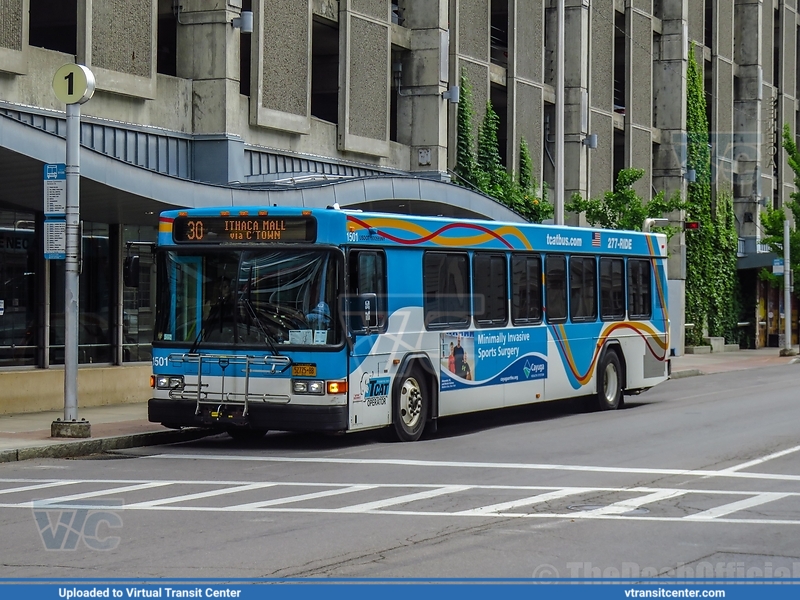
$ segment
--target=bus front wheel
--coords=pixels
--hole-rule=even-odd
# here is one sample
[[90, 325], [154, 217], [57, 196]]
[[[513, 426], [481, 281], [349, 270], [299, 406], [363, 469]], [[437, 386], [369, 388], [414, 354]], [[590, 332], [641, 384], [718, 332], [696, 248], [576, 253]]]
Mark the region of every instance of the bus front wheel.
[[622, 371], [620, 362], [617, 353], [611, 349], [605, 352], [597, 373], [597, 392], [596, 397], [598, 410], [616, 410], [620, 406], [622, 395]]
[[428, 406], [430, 401], [425, 383], [415, 368], [400, 377], [400, 383], [395, 389], [393, 396], [393, 424], [397, 438], [401, 441], [417, 441], [422, 435], [427, 418]]

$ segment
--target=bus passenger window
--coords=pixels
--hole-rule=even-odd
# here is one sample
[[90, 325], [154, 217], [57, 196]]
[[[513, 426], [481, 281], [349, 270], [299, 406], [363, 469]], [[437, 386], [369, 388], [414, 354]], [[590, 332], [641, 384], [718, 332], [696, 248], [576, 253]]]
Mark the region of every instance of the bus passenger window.
[[[377, 295], [377, 328], [384, 329], [387, 324], [387, 316], [388, 312], [386, 290], [386, 276], [385, 257], [382, 252], [355, 250], [350, 252], [349, 259], [349, 286], [348, 293], [352, 307], [356, 303], [359, 295], [373, 293]], [[364, 325], [356, 312], [351, 311], [351, 328], [357, 331], [363, 329]]]
[[596, 276], [596, 262], [594, 257], [581, 257], [571, 256], [570, 261], [570, 316], [573, 321], [592, 321], [597, 319]]
[[652, 289], [651, 276], [651, 266], [649, 260], [631, 259], [628, 262], [628, 308], [629, 318], [634, 319], [650, 318], [652, 314], [651, 293]]
[[473, 260], [473, 307], [476, 325], [484, 327], [491, 326], [503, 326], [508, 322], [507, 276], [506, 257], [502, 254], [475, 253]]
[[468, 266], [468, 257], [466, 253], [453, 253], [429, 252], [424, 255], [423, 262], [424, 318], [426, 327], [441, 329], [453, 329], [469, 327], [470, 318], [470, 292]]
[[541, 322], [542, 316], [541, 275], [541, 257], [537, 255], [513, 255], [512, 260], [512, 321], [514, 325], [533, 324]]
[[624, 275], [624, 260], [613, 258], [600, 258], [600, 290], [601, 318], [604, 320], [623, 320], [625, 316]]
[[566, 261], [566, 257], [562, 255], [551, 255], [546, 257], [546, 278], [545, 282], [546, 298], [546, 305], [545, 309], [548, 322], [554, 322], [566, 320], [567, 312]]

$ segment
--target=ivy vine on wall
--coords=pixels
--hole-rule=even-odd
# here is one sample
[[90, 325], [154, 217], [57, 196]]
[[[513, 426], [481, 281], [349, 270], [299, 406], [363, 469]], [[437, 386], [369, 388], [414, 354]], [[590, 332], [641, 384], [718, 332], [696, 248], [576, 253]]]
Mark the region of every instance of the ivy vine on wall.
[[520, 144], [520, 163], [515, 173], [509, 173], [502, 164], [499, 151], [498, 130], [500, 121], [491, 103], [487, 102], [486, 113], [478, 131], [477, 155], [475, 149], [474, 120], [474, 109], [471, 86], [466, 75], [462, 72], [460, 81], [461, 89], [457, 120], [456, 164], [454, 169], [457, 183], [477, 189], [504, 204], [531, 222], [540, 222], [553, 216], [553, 206], [547, 201], [545, 185], [539, 187], [532, 175], [532, 162], [527, 144], [523, 138]]
[[711, 157], [703, 78], [699, 71], [692, 46], [689, 55], [687, 74], [687, 169], [695, 171], [695, 181], [688, 184], [686, 219], [700, 222], [700, 228], [686, 233], [686, 297], [685, 322], [695, 324], [686, 333], [686, 345], [703, 345], [705, 336], [724, 337], [728, 343], [738, 341], [738, 282], [736, 266], [738, 238], [735, 225], [732, 195], [727, 189], [719, 191], [713, 206], [711, 191]]

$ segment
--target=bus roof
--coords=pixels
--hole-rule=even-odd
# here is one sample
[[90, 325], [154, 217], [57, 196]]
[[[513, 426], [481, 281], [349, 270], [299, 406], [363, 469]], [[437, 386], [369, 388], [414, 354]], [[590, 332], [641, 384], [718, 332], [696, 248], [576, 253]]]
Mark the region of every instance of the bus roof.
[[[662, 234], [580, 227], [514, 223], [473, 219], [459, 219], [333, 209], [267, 206], [244, 206], [174, 210], [161, 213], [159, 227], [159, 246], [187, 246], [186, 240], [176, 243], [173, 237], [173, 225], [176, 219], [207, 219], [204, 224], [231, 231], [231, 239], [217, 238], [211, 245], [270, 246], [286, 241], [285, 236], [264, 234], [260, 240], [240, 236], [234, 232], [279, 229], [287, 225], [280, 219], [291, 219], [290, 224], [313, 217], [315, 223], [313, 239], [292, 234], [292, 242], [313, 241], [320, 244], [392, 247], [423, 247], [427, 249], [464, 249], [518, 251], [541, 251], [590, 254], [656, 256], [667, 257], [666, 237]], [[210, 243], [207, 239], [192, 240], [197, 245]]]

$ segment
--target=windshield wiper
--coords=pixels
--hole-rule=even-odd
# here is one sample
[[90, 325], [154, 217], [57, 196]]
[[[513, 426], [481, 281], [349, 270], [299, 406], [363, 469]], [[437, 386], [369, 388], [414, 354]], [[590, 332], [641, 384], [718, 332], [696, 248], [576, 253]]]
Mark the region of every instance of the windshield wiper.
[[[209, 315], [203, 321], [203, 325], [189, 350], [190, 355], [196, 353], [205, 337], [206, 333], [206, 323], [211, 322], [214, 318], [221, 317], [221, 312], [224, 305], [220, 299], [209, 311]], [[220, 328], [222, 328], [222, 318], [220, 318]]]
[[242, 298], [242, 303], [247, 310], [250, 317], [255, 323], [275, 356], [279, 356], [280, 354], [277, 349], [273, 339], [259, 319], [254, 308], [248, 298]]
[[280, 356], [273, 339], [261, 322], [251, 302], [250, 298], [252, 293], [253, 281], [253, 266], [251, 263], [249, 270], [249, 278], [246, 296], [242, 296], [241, 301], [247, 310], [251, 320], [254, 321], [275, 356]]

